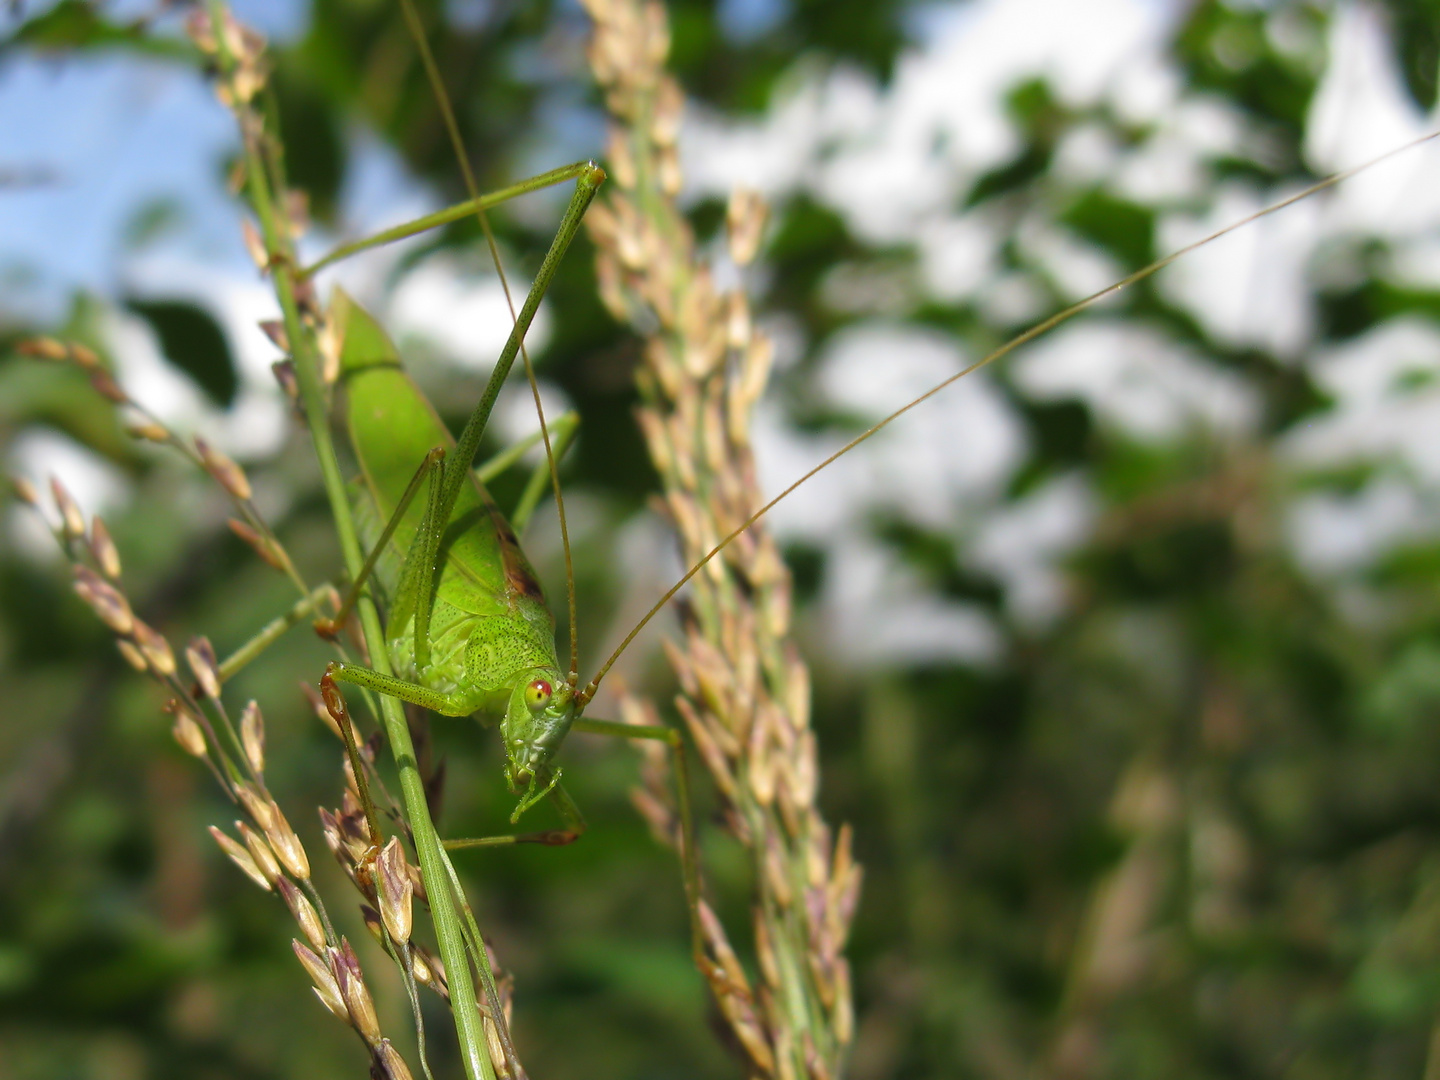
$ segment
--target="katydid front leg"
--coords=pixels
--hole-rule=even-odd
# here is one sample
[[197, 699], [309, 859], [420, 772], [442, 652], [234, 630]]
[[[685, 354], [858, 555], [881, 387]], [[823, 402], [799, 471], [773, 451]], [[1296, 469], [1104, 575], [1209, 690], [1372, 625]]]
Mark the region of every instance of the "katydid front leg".
[[[698, 854], [695, 847], [694, 824], [687, 759], [684, 753], [683, 740], [676, 729], [660, 725], [636, 725], [581, 717], [574, 720], [571, 730], [612, 737], [661, 741], [670, 749], [675, 767], [676, 789], [681, 822], [681, 834], [679, 848], [684, 888], [691, 929], [692, 953], [697, 969], [708, 976], [717, 977], [723, 974], [705, 953], [702, 923], [699, 909], [700, 883]], [[571, 843], [585, 832], [585, 823], [573, 801], [565, 790], [557, 785], [551, 792], [551, 798], [566, 824], [567, 829], [525, 834], [501, 835], [443, 841], [447, 851], [528, 843], [559, 845]]]
[[333, 661], [327, 665], [325, 677], [335, 681], [348, 683], [417, 705], [447, 716], [468, 716], [476, 710], [473, 699], [457, 694], [446, 694], [421, 685], [354, 664]]

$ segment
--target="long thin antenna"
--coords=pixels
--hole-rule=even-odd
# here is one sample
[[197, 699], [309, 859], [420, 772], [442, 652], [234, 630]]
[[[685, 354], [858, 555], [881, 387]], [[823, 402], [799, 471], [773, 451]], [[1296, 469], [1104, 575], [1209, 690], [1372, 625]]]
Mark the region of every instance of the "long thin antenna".
[[578, 696], [582, 706], [592, 699], [601, 681], [619, 657], [643, 629], [702, 568], [777, 505], [817, 474], [915, 407], [939, 393], [963, 377], [999, 359], [1109, 296], [1152, 275], [1187, 254], [1255, 221], [1278, 212], [1318, 192], [1333, 186], [1391, 158], [1439, 137], [1440, 131], [1433, 131], [1354, 167], [1333, 174], [1278, 202], [1253, 213], [1175, 251], [1069, 306], [1025, 331], [888, 415], [855, 437], [794, 481], [715, 545], [660, 597], [622, 641]]
[[[476, 216], [482, 228], [514, 325], [518, 322], [517, 311], [496, 243], [454, 114], [413, 0], [402, 0], [402, 9], [409, 29], [414, 39], [458, 162], [470, 201], [476, 205]], [[552, 444], [531, 360], [522, 336], [519, 348], [537, 412], [555, 499], [565, 565], [570, 647], [570, 667], [568, 680], [572, 688], [578, 683], [578, 625], [573, 563], [566, 516]], [[458, 465], [468, 471], [473, 463], [464, 462]]]

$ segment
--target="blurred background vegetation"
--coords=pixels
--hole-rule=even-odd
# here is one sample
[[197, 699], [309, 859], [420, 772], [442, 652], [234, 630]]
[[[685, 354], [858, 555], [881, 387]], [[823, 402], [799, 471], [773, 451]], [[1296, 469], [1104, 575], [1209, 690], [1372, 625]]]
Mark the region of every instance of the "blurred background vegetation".
[[[1440, 1077], [1440, 330], [1436, 157], [1418, 152], [1380, 179], [1322, 197], [1123, 297], [903, 421], [776, 521], [795, 568], [814, 681], [826, 817], [853, 823], [867, 879], [852, 949], [859, 1013], [853, 1077]], [[686, 162], [696, 230], [714, 236], [729, 183], [758, 185], [775, 203], [769, 242], [751, 290], [781, 348], [759, 448], [771, 490], [896, 403], [1082, 294], [1283, 193], [1422, 132], [1435, 109], [1440, 13], [1434, 3], [908, 3], [903, 0], [673, 0], [674, 67], [691, 100]], [[364, 1057], [315, 1003], [290, 953], [288, 918], [217, 855], [203, 829], [233, 817], [203, 772], [173, 745], [154, 690], [126, 668], [19, 507], [8, 507], [0, 559], [0, 1076], [94, 1078], [356, 1076]], [[314, 581], [334, 573], [334, 545], [308, 445], [286, 426], [253, 320], [269, 315], [222, 190], [235, 147], [219, 105], [195, 105], [156, 145], [194, 137], [202, 194], [147, 189], [126, 129], [178, 87], [201, 103], [205, 85], [171, 7], [13, 0], [0, 53], [0, 103], [17, 136], [0, 150], [0, 331], [7, 343], [41, 331], [90, 342], [175, 425], [216, 435], [251, 471], [261, 505]], [[726, 1077], [739, 1068], [716, 1041], [688, 954], [678, 874], [627, 804], [634, 754], [573, 740], [567, 772], [593, 830], [576, 846], [466, 856], [480, 921], [517, 977], [517, 1042], [534, 1077]], [[16, 358], [0, 349], [0, 433], [12, 472], [59, 474], [112, 525], [141, 614], [176, 640], [204, 632], [224, 655], [291, 600], [286, 585], [224, 528], [224, 500], [182, 462], [134, 445], [77, 373]], [[378, 0], [235, 6], [274, 37], [274, 104], [319, 236], [350, 236], [412, 210], [462, 196], [458, 170], [396, 4]], [[635, 341], [603, 312], [583, 241], [554, 286], [538, 364], [548, 392], [581, 412], [582, 438], [564, 473], [575, 510], [586, 670], [664, 584], [665, 544], [644, 506], [654, 480], [630, 417]], [[420, 0], [483, 185], [491, 187], [603, 149], [603, 122], [583, 66], [586, 20], [576, 4], [543, 0]], [[463, 417], [484, 373], [400, 301], [407, 289], [494, 296], [470, 224], [353, 271], [346, 283], [395, 315], [426, 384]], [[272, 785], [314, 851], [322, 850], [311, 806], [337, 802], [340, 758], [296, 686], [317, 679], [326, 651], [299, 630], [236, 681], [269, 718]], [[508, 809], [494, 737], [448, 722], [433, 729], [447, 772], [446, 832], [495, 831]], [[558, 216], [543, 197], [495, 219], [508, 261], [531, 269]], [[710, 829], [706, 871], [732, 926], [746, 924], [745, 860]], [[667, 697], [653, 651], [630, 659], [626, 678]], [[116, 115], [92, 71], [145, 87]], [[555, 544], [542, 521], [532, 541], [556, 597]], [[25, 217], [60, 223], [27, 248]], [[400, 988], [387, 983], [381, 1006], [403, 1016]], [[25, 141], [43, 123], [59, 143]]]

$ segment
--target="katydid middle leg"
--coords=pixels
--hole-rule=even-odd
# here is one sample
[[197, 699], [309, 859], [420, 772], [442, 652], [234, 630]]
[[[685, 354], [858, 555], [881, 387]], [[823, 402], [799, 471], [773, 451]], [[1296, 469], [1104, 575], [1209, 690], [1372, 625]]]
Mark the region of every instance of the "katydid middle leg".
[[[542, 459], [534, 468], [510, 518], [512, 526], [518, 534], [523, 534], [551, 478], [548, 460]], [[550, 426], [553, 458], [557, 465], [569, 449], [579, 425], [578, 414], [569, 412], [556, 419]]]
[[563, 786], [557, 783], [550, 791], [548, 796], [565, 824], [565, 828], [518, 834], [500, 834], [481, 837], [448, 839], [442, 842], [446, 850], [464, 850], [483, 847], [495, 847], [526, 843], [533, 843], [551, 846], [561, 846], [574, 842], [587, 830], [587, 825], [576, 804]]

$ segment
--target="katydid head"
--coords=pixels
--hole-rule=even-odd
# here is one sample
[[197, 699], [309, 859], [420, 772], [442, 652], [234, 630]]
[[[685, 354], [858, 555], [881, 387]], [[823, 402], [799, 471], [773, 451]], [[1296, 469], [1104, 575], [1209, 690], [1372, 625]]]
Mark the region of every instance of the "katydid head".
[[501, 727], [507, 757], [506, 778], [512, 792], [523, 796], [512, 816], [512, 821], [547, 794], [559, 779], [560, 770], [549, 765], [569, 731], [577, 710], [574, 690], [559, 669], [542, 669], [528, 671], [512, 691]]

